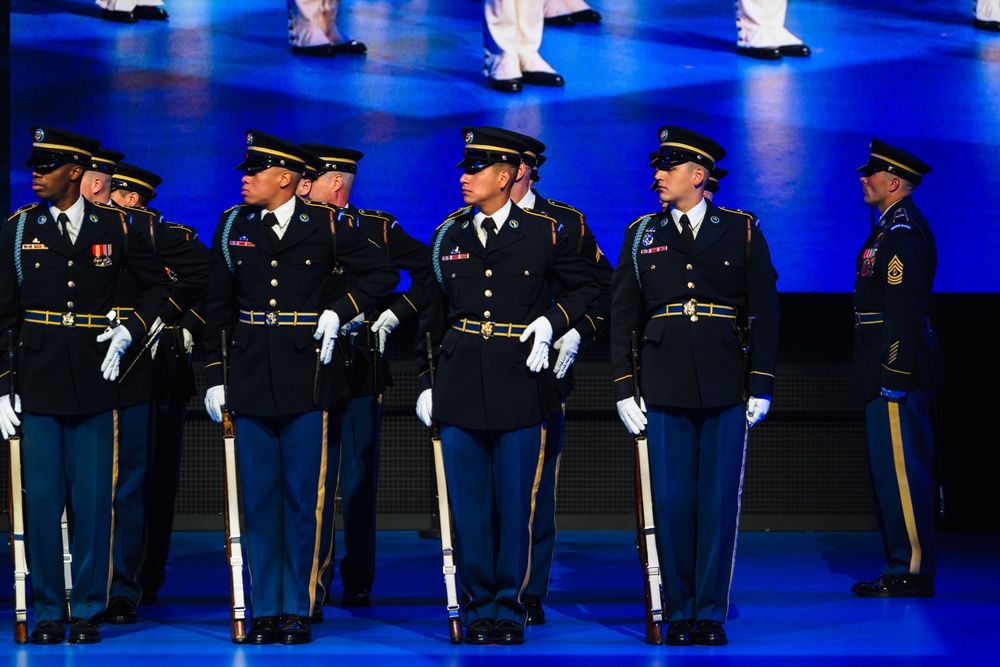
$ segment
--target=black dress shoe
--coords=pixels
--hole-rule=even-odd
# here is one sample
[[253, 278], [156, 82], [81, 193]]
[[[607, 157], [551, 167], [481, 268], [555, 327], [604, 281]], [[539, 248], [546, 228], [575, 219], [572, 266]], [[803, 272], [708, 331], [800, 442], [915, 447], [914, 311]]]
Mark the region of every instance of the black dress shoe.
[[261, 645], [275, 643], [277, 639], [278, 618], [274, 616], [262, 616], [254, 621], [246, 634], [245, 643]]
[[323, 614], [323, 607], [321, 603], [317, 601], [314, 605], [312, 613], [310, 620], [313, 625], [322, 623], [324, 619]]
[[693, 642], [697, 644], [704, 645], [719, 646], [728, 644], [728, 640], [722, 623], [711, 620], [705, 620], [701, 621], [696, 621], [696, 630], [693, 636]]
[[311, 642], [311, 624], [309, 618], [293, 614], [287, 614], [281, 616], [278, 632], [279, 636], [278, 643], [287, 645], [300, 644], [305, 644]]
[[126, 23], [137, 23], [138, 21], [133, 11], [118, 11], [103, 9], [101, 15], [102, 19], [113, 22]]
[[664, 640], [665, 644], [678, 646], [685, 645], [691, 645], [695, 643], [695, 623], [693, 619], [685, 619], [687, 620], [673, 621], [668, 624]]
[[99, 629], [94, 623], [84, 619], [73, 619], [69, 631], [68, 642], [72, 644], [91, 644], [101, 642], [101, 637]]
[[293, 54], [311, 57], [322, 57], [327, 58], [335, 56], [337, 52], [332, 44], [323, 44], [319, 45], [303, 47], [299, 46], [292, 46], [291, 51]]
[[365, 55], [368, 49], [364, 43], [354, 40], [349, 41], [333, 45], [333, 49], [335, 53], [354, 55]]
[[523, 83], [533, 85], [559, 87], [566, 85], [563, 77], [557, 73], [553, 72], [542, 72], [540, 71], [530, 72], [524, 71], [522, 74]]
[[494, 643], [501, 645], [518, 645], [524, 643], [524, 629], [521, 624], [505, 618], [497, 623], [494, 630]]
[[737, 54], [757, 59], [766, 60], [780, 60], [783, 56], [778, 48], [752, 47], [737, 47]]
[[576, 23], [600, 23], [602, 20], [600, 13], [592, 9], [587, 9], [585, 10], [581, 10], [574, 12], [570, 15]]
[[523, 603], [527, 611], [527, 616], [526, 625], [540, 625], [545, 623], [545, 613], [539, 596], [535, 595], [525, 594], [523, 597]]
[[113, 624], [130, 624], [138, 622], [136, 604], [124, 597], [115, 596], [111, 599], [101, 619], [105, 622]]
[[494, 620], [487, 618], [479, 618], [468, 626], [466, 630], [465, 642], [471, 644], [479, 644], [477, 645], [492, 644], [494, 641]]
[[873, 598], [918, 597], [933, 597], [935, 592], [932, 576], [924, 575], [902, 574], [904, 575], [883, 575], [874, 582], [860, 582], [853, 587], [851, 591], [860, 597]]
[[976, 18], [973, 21], [974, 28], [981, 30], [996, 32], [1000, 32], [1000, 21], [989, 21]]
[[778, 51], [782, 56], [799, 57], [808, 57], [811, 55], [811, 51], [810, 47], [804, 44], [794, 44], [792, 45], [785, 45], [778, 47]]
[[577, 24], [572, 14], [557, 15], [559, 16], [548, 17], [544, 19], [544, 25], [548, 26], [567, 27], [571, 27]]
[[30, 640], [31, 644], [51, 645], [61, 643], [65, 637], [65, 630], [63, 624], [57, 621], [41, 621], [36, 624], [31, 633]]
[[168, 19], [169, 15], [165, 8], [161, 6], [138, 5], [134, 8], [133, 12], [134, 16], [138, 19], [156, 21], [164, 21]]
[[342, 598], [341, 606], [345, 608], [366, 607], [370, 606], [370, 593], [367, 589], [362, 589], [357, 591], [345, 591]]
[[514, 79], [495, 79], [492, 77], [488, 77], [488, 86], [493, 90], [506, 93], [517, 93], [521, 92], [523, 87], [522, 83], [522, 79], [518, 78]]

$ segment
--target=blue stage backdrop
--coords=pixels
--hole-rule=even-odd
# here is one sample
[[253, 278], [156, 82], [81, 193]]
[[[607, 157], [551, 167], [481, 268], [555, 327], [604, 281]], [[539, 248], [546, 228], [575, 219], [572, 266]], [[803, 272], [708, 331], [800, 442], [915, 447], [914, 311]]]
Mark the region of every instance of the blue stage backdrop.
[[481, 71], [481, 3], [474, 1], [349, 0], [341, 5], [342, 28], [369, 45], [368, 56], [312, 59], [292, 55], [287, 44], [285, 6], [273, 0], [168, 0], [169, 22], [126, 25], [104, 22], [90, 0], [48, 2], [12, 1], [10, 17], [10, 207], [34, 201], [26, 160], [32, 124], [51, 125], [93, 135], [134, 163], [164, 176], [155, 205], [168, 219], [196, 227], [207, 244], [223, 210], [241, 202], [238, 165], [245, 149], [245, 130], [253, 128], [292, 140], [350, 146], [364, 151], [352, 204], [391, 211], [414, 237], [426, 240], [445, 216], [461, 206], [458, 163], [464, 125], [499, 125], [537, 136], [548, 145], [539, 191], [584, 210], [606, 255], [616, 264], [625, 227], [640, 215], [659, 210], [647, 162], [661, 125], [683, 125], [715, 137], [728, 151], [718, 204], [756, 212], [770, 243], [782, 292], [835, 293], [853, 290], [854, 260], [871, 224], [855, 169], [865, 162], [873, 135], [910, 150], [934, 167], [915, 196], [936, 232], [940, 258], [936, 292], [1000, 292], [1000, 186], [1000, 37], [971, 29], [971, 1], [859, 3], [853, 0], [791, 1], [787, 25], [813, 46], [813, 57], [769, 63], [736, 56], [732, 0], [678, 0], [666, 11], [662, 0], [595, 2], [606, 18], [601, 25], [546, 29], [542, 53], [568, 80], [565, 89], [531, 87], [517, 96], [487, 90]]

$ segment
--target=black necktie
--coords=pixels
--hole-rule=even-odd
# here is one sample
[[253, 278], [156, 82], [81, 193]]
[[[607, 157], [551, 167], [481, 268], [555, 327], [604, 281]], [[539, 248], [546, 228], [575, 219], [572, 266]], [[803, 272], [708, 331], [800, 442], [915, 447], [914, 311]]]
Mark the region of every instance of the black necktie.
[[492, 240], [495, 235], [494, 233], [497, 228], [495, 221], [490, 217], [486, 217], [482, 223], [482, 227], [486, 232], [486, 242], [485, 247], [488, 252]]
[[262, 222], [263, 226], [273, 232], [277, 238], [278, 235], [279, 225], [277, 217], [273, 212], [268, 212], [263, 215]]
[[684, 242], [687, 250], [690, 251], [694, 241], [693, 231], [688, 216], [685, 214], [680, 217], [681, 233], [682, 239]]
[[69, 219], [66, 213], [60, 213], [57, 217], [57, 226], [60, 232], [66, 239], [69, 244], [73, 246], [73, 242], [69, 235]]

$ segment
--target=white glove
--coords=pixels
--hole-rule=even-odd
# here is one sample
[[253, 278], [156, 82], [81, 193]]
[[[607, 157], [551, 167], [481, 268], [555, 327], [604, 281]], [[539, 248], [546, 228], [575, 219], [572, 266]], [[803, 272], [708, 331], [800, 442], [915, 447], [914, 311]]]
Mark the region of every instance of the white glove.
[[638, 405], [633, 397], [629, 397], [618, 401], [617, 406], [618, 413], [620, 418], [631, 435], [637, 435], [644, 430], [647, 423], [645, 400], [640, 397]]
[[581, 336], [574, 327], [568, 331], [559, 339], [554, 343], [553, 348], [559, 350], [554, 369], [556, 378], [561, 379], [565, 376], [569, 368], [574, 361], [581, 343]]
[[132, 337], [126, 326], [119, 325], [105, 329], [96, 339], [99, 343], [110, 340], [109, 348], [101, 365], [101, 371], [105, 380], [114, 381], [118, 376], [121, 357], [132, 342]]
[[523, 343], [527, 341], [529, 337], [534, 336], [533, 346], [526, 363], [531, 372], [538, 372], [548, 367], [548, 354], [553, 332], [552, 327], [547, 318], [541, 316], [529, 324], [518, 340]]
[[432, 389], [424, 389], [418, 397], [416, 404], [416, 413], [418, 417], [426, 426], [430, 427], [432, 420]]
[[334, 347], [334, 342], [340, 327], [339, 316], [332, 310], [326, 310], [321, 315], [313, 338], [317, 340], [323, 339], [320, 354], [320, 359], [324, 365], [329, 364], [332, 358]]
[[377, 337], [378, 349], [380, 353], [383, 353], [387, 336], [398, 326], [399, 320], [391, 310], [385, 310], [379, 316], [372, 325], [372, 330]]
[[13, 406], [9, 395], [0, 396], [0, 432], [6, 441], [15, 434], [15, 427], [21, 423], [17, 415], [21, 410], [21, 403], [19, 395], [15, 394]]
[[183, 346], [186, 354], [190, 355], [193, 353], [195, 342], [192, 334], [187, 328], [182, 328], [181, 330]]
[[158, 345], [160, 338], [160, 334], [164, 326], [164, 325], [160, 317], [157, 317], [149, 329], [150, 333], [156, 336], [150, 348], [150, 355], [151, 359], [155, 359], [158, 349]]
[[225, 393], [223, 385], [217, 385], [207, 389], [204, 404], [209, 417], [216, 423], [221, 423], [224, 404]]
[[344, 336], [348, 335], [363, 325], [365, 316], [364, 313], [360, 313], [351, 320], [340, 327], [340, 335]]
[[747, 402], [747, 409], [746, 416], [749, 428], [764, 419], [769, 410], [770, 403], [770, 399], [765, 397], [759, 397], [751, 396]]

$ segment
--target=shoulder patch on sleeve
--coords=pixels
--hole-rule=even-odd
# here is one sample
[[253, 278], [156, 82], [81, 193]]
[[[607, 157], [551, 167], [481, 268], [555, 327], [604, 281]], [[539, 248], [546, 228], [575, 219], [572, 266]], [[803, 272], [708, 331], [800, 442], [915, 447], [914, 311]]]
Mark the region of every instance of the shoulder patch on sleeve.
[[907, 222], [895, 222], [889, 227], [888, 232], [892, 233], [893, 231], [902, 230], [909, 231], [913, 229], [913, 226]]

